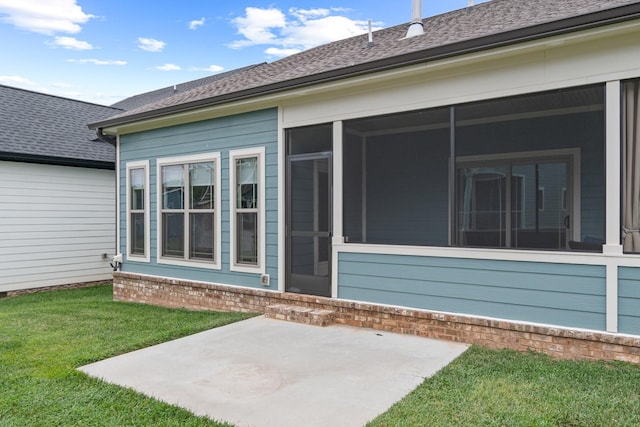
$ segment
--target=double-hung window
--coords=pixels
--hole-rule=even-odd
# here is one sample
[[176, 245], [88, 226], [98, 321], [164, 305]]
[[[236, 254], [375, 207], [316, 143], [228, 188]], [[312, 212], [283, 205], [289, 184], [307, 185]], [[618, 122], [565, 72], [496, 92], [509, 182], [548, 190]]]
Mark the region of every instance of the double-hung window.
[[194, 265], [211, 268], [220, 268], [220, 217], [219, 213], [220, 199], [220, 183], [219, 153], [172, 158], [158, 160], [158, 225], [158, 263]]
[[265, 255], [264, 247], [265, 243], [265, 221], [264, 217], [265, 207], [265, 195], [264, 148], [257, 148], [253, 149], [235, 150], [230, 151], [230, 173], [231, 215], [230, 219], [231, 229], [231, 270], [249, 272], [264, 273]]
[[138, 261], [149, 262], [150, 233], [149, 226], [149, 193], [148, 189], [149, 175], [149, 165], [148, 161], [140, 161], [126, 163], [126, 225], [127, 259], [131, 261]]

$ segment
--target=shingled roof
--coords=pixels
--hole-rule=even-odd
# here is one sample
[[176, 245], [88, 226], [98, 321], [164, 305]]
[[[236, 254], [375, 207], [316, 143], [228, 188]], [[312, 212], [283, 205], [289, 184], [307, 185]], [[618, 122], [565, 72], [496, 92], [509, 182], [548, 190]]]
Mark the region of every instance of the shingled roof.
[[262, 64], [195, 88], [133, 109], [103, 122], [93, 123], [92, 127], [106, 127], [232, 101], [311, 85], [439, 59], [559, 34], [640, 18], [640, 0], [494, 0], [422, 20], [425, 34], [405, 39], [409, 23], [373, 32], [373, 46], [369, 46], [367, 34], [316, 47], [271, 63]]
[[252, 65], [222, 73], [216, 74], [199, 79], [186, 82], [129, 97], [110, 106], [112, 107], [127, 111], [138, 108], [187, 91], [227, 78], [239, 73], [247, 71], [262, 64]]
[[103, 120], [123, 110], [2, 85], [0, 86], [0, 160], [8, 160], [105, 168], [113, 168], [115, 163], [115, 147], [97, 139], [95, 132], [87, 128], [87, 123]]

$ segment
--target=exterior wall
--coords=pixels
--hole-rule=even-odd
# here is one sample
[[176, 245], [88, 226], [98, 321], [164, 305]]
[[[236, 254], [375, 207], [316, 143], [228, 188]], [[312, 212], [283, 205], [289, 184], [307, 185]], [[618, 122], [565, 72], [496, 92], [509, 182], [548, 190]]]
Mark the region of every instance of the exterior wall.
[[339, 324], [354, 326], [480, 345], [492, 348], [508, 348], [520, 351], [537, 351], [564, 359], [613, 360], [640, 363], [640, 338], [626, 336], [504, 321], [365, 303], [359, 303], [328, 298], [224, 286], [207, 283], [178, 280], [118, 272], [114, 274], [114, 300], [136, 302], [179, 308], [264, 313], [269, 306], [284, 304], [334, 312], [334, 321]]
[[618, 303], [619, 317], [618, 324], [620, 332], [629, 334], [640, 335], [640, 268], [622, 267], [618, 271], [619, 285], [618, 294], [619, 298]]
[[[110, 280], [112, 271], [109, 262], [115, 251], [115, 171], [83, 168], [0, 161], [0, 271], [0, 292], [105, 280]], [[108, 254], [104, 260], [101, 254]]]
[[[266, 189], [266, 273], [270, 275], [270, 289], [278, 289], [277, 249], [277, 204], [278, 200], [277, 179], [277, 109], [270, 109], [253, 112], [121, 136], [119, 165], [120, 171], [120, 250], [125, 256], [122, 271], [252, 287], [260, 287], [260, 274], [234, 272], [230, 271], [230, 260], [229, 243], [230, 235], [229, 150], [248, 148], [265, 147]], [[161, 158], [199, 154], [204, 153], [220, 153], [221, 183], [221, 205], [217, 210], [221, 216], [222, 264], [220, 270], [204, 269], [195, 267], [158, 264], [157, 259], [157, 194], [158, 188], [156, 159]], [[126, 162], [149, 160], [150, 174], [150, 262], [142, 262], [126, 258]]]
[[339, 253], [339, 298], [343, 299], [498, 318], [596, 330], [606, 330], [605, 267], [594, 266], [465, 259], [347, 253]]

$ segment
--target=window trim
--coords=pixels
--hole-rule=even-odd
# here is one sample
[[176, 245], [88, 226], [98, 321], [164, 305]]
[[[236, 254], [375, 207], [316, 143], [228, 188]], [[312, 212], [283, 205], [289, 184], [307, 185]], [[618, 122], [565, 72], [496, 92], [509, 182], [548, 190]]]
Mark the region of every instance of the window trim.
[[[222, 230], [221, 223], [221, 157], [219, 152], [213, 152], [194, 155], [162, 158], [156, 159], [156, 200], [157, 234], [156, 243], [157, 263], [162, 264], [194, 267], [219, 270], [221, 269], [221, 245], [222, 241], [221, 236]], [[163, 234], [162, 217], [163, 212], [162, 205], [162, 166], [183, 165], [193, 163], [203, 163], [205, 162], [213, 162], [215, 166], [214, 213], [215, 218], [214, 223], [214, 261], [210, 262], [197, 259], [188, 259], [189, 245], [189, 230], [184, 230], [185, 234], [185, 238], [184, 259], [162, 256], [162, 250]], [[187, 216], [189, 209], [185, 209], [185, 224]], [[184, 199], [185, 206], [187, 206], [188, 200]]]
[[[265, 169], [265, 147], [263, 146], [229, 151], [229, 199], [230, 207], [229, 211], [230, 233], [230, 271], [260, 274], [265, 274], [266, 268], [266, 225], [265, 214], [266, 210], [265, 203], [266, 176]], [[236, 260], [236, 250], [237, 246], [236, 237], [236, 215], [237, 211], [236, 188], [236, 160], [257, 157], [258, 173], [258, 192], [257, 225], [258, 229], [257, 236], [257, 264], [253, 265], [238, 263]]]
[[[125, 166], [126, 173], [125, 182], [126, 229], [126, 251], [127, 261], [142, 262], [150, 263], [150, 201], [149, 180], [150, 176], [148, 159], [141, 161], [137, 161], [127, 162]], [[144, 189], [144, 234], [144, 247], [145, 245], [144, 255], [136, 254], [132, 254], [131, 249], [131, 240], [130, 236], [131, 226], [131, 205], [130, 170], [143, 169], [145, 178]]]

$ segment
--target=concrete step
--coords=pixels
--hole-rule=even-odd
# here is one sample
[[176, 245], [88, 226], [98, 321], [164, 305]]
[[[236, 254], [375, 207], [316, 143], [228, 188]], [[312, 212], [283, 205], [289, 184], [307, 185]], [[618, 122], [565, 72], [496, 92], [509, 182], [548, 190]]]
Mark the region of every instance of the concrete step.
[[334, 323], [335, 316], [335, 312], [331, 310], [317, 309], [292, 305], [280, 304], [266, 306], [265, 317], [279, 320], [283, 320], [306, 324], [317, 326], [327, 326]]

